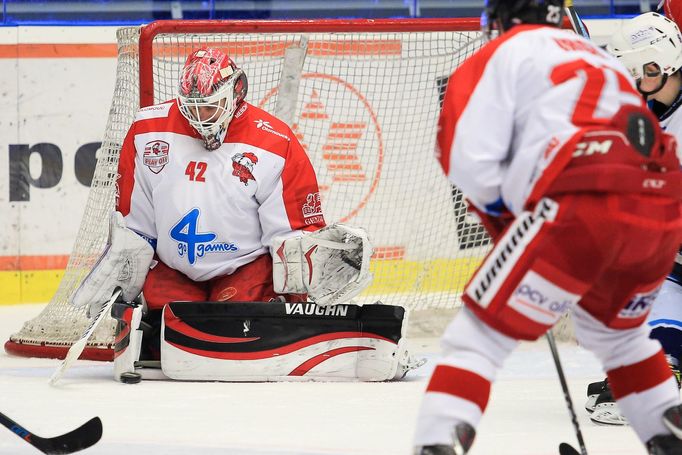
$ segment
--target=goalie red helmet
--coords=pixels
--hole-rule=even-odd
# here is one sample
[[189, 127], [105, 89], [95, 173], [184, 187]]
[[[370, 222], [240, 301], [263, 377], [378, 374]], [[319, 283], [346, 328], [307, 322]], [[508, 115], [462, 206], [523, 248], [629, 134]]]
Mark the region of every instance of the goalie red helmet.
[[201, 135], [208, 150], [214, 150], [220, 147], [225, 136], [228, 125], [239, 105], [245, 98], [247, 91], [247, 81], [246, 76], [242, 70], [238, 68], [228, 55], [214, 48], [203, 48], [194, 52], [188, 57], [181, 74], [178, 93], [178, 105], [182, 114], [196, 131]]
[[515, 25], [522, 24], [545, 24], [555, 26], [561, 26], [564, 14], [564, 0], [487, 0], [485, 9], [482, 18], [482, 28], [487, 34], [492, 29], [497, 29], [501, 32], [507, 31]]

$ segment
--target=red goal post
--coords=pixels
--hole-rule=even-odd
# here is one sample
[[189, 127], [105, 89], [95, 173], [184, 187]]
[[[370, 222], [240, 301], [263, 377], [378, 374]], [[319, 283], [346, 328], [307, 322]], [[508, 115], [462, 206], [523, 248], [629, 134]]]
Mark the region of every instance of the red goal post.
[[[26, 356], [62, 357], [88, 324], [84, 312], [70, 307], [68, 300], [97, 259], [106, 242], [108, 213], [114, 208], [119, 147], [139, 107], [174, 99], [178, 76], [187, 55], [198, 47], [208, 45], [225, 50], [247, 74], [249, 85], [248, 102], [268, 110], [289, 123], [317, 170], [322, 202], [328, 222], [340, 221], [367, 229], [376, 251], [371, 262], [375, 281], [361, 297], [361, 302], [381, 301], [410, 308], [413, 328], [419, 327], [423, 333], [438, 335], [457, 307], [462, 288], [490, 245], [483, 229], [468, 216], [461, 194], [448, 183], [434, 155], [437, 121], [447, 81], [453, 70], [484, 43], [478, 19], [447, 19], [312, 20], [274, 21], [157, 21], [145, 26], [119, 29], [117, 33], [119, 51], [116, 84], [109, 117], [86, 207], [65, 274], [53, 299], [37, 317], [29, 321], [4, 345], [8, 353]], [[82, 358], [103, 360], [112, 358], [114, 321], [108, 318], [92, 338]]]

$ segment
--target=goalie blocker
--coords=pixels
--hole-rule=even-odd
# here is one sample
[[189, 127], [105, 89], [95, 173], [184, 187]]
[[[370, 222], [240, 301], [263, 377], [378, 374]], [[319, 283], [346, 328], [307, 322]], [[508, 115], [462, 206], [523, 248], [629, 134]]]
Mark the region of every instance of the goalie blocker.
[[[406, 372], [424, 363], [411, 361], [406, 351], [404, 332], [407, 326], [405, 309], [401, 307], [381, 304], [321, 306], [312, 303], [246, 302], [172, 302], [164, 307], [161, 324], [161, 370], [167, 378], [179, 380], [247, 381], [382, 381], [403, 378]], [[141, 373], [144, 378], [159, 379], [159, 373], [146, 368], [138, 368], [142, 331], [139, 326], [143, 308], [117, 302], [111, 314], [119, 320], [115, 350], [115, 378], [119, 381]]]

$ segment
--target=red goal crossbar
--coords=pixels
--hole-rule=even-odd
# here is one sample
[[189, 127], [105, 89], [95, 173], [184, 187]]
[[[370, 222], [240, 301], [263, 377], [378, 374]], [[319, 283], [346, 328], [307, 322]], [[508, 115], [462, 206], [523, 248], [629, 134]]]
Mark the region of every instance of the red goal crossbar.
[[470, 32], [480, 31], [480, 18], [428, 18], [424, 19], [357, 19], [339, 20], [333, 19], [313, 20], [163, 20], [152, 22], [141, 29], [139, 41], [140, 71], [140, 108], [154, 104], [153, 81], [153, 42], [155, 37], [160, 34], [187, 33], [205, 34], [212, 33], [255, 33], [259, 32], [276, 33], [299, 33], [303, 32], [338, 33], [359, 31], [370, 32], [430, 32], [447, 31]]

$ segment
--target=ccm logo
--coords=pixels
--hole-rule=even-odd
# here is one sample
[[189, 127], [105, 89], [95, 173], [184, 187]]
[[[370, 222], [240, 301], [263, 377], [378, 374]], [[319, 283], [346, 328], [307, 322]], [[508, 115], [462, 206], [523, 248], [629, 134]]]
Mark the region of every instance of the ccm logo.
[[590, 156], [596, 153], [607, 154], [612, 146], [613, 140], [606, 140], [604, 141], [599, 141], [581, 142], [576, 145], [576, 149], [573, 154], [573, 157]]
[[666, 182], [665, 180], [659, 179], [645, 179], [643, 182], [643, 188], [646, 188], [661, 189], [665, 186]]

